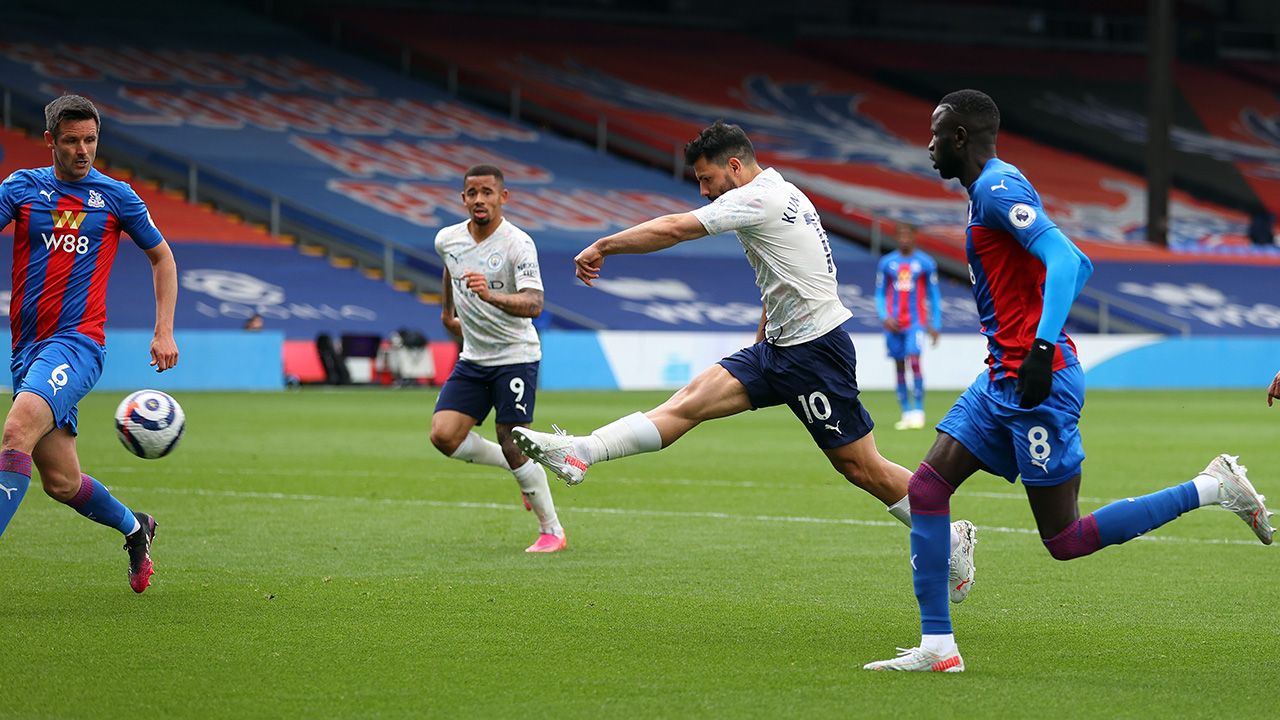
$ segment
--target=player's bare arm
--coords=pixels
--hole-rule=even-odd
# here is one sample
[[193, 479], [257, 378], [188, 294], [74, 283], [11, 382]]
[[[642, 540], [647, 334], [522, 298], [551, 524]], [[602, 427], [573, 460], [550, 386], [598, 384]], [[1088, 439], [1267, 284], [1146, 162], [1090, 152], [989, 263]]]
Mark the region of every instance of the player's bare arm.
[[534, 318], [541, 314], [544, 302], [544, 294], [542, 290], [531, 288], [525, 288], [513, 293], [493, 293], [489, 287], [487, 278], [482, 273], [468, 272], [464, 276], [468, 289], [473, 292], [482, 300], [513, 316]]
[[599, 277], [604, 257], [617, 254], [646, 254], [667, 248], [682, 242], [707, 236], [706, 228], [691, 212], [663, 216], [650, 220], [618, 233], [599, 239], [575, 256], [575, 275], [590, 287], [593, 280]]
[[458, 341], [462, 341], [462, 330], [461, 323], [457, 316], [453, 294], [451, 277], [449, 271], [445, 269], [442, 277], [441, 322], [447, 332]]
[[755, 341], [757, 343], [763, 342], [766, 338], [767, 313], [765, 309], [762, 308], [762, 312], [757, 331]]
[[1273, 380], [1268, 390], [1267, 402], [1269, 407], [1272, 406], [1275, 399], [1280, 399], [1280, 373], [1279, 371]]
[[145, 251], [151, 264], [156, 302], [156, 322], [150, 349], [151, 360], [149, 364], [155, 367], [157, 372], [162, 372], [173, 367], [177, 364], [179, 354], [174, 335], [174, 319], [178, 282], [174, 256], [167, 242], [163, 241], [158, 245]]

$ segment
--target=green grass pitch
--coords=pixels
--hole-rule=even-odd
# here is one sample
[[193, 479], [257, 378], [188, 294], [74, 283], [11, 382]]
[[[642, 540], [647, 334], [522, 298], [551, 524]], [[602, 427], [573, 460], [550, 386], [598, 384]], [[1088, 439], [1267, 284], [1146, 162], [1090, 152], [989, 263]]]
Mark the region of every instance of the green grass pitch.
[[[32, 489], [0, 544], [0, 718], [837, 717], [1250, 717], [1270, 711], [1280, 686], [1279, 551], [1259, 545], [1238, 518], [1216, 508], [1193, 513], [1138, 541], [1069, 563], [1053, 561], [1038, 541], [1021, 488], [984, 474], [971, 479], [953, 500], [953, 514], [979, 524], [976, 588], [954, 616], [967, 674], [886, 676], [859, 669], [919, 640], [905, 534], [874, 499], [839, 478], [784, 407], [706, 424], [667, 450], [594, 467], [579, 488], [551, 484], [571, 546], [558, 556], [526, 556], [537, 529], [508, 473], [446, 460], [426, 440], [434, 392], [308, 391], [279, 394], [181, 394], [189, 425], [181, 446], [166, 460], [137, 461], [119, 446], [110, 427], [116, 395], [95, 392], [80, 407], [83, 466], [132, 507], [157, 515], [156, 577], [144, 596], [129, 591], [119, 537]], [[1189, 479], [1218, 452], [1239, 453], [1259, 488], [1280, 498], [1280, 408], [1267, 409], [1262, 383], [1256, 392], [1090, 393], [1082, 424], [1087, 448], [1082, 510]], [[537, 426], [581, 432], [661, 401], [666, 393], [541, 393]], [[895, 432], [896, 404], [889, 392], [866, 395], [884, 455], [914, 468], [932, 440], [932, 431]], [[932, 393], [929, 417], [937, 419], [956, 393]]]

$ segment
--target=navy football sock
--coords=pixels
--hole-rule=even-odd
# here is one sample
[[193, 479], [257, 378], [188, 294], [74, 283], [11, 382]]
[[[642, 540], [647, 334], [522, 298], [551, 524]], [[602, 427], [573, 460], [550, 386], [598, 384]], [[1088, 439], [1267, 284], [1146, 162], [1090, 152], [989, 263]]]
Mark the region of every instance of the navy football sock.
[[65, 503], [87, 518], [104, 525], [114, 528], [127, 535], [135, 530], [138, 524], [133, 512], [111, 495], [105, 486], [90, 476], [82, 473], [80, 489], [75, 496]]
[[29, 454], [16, 450], [5, 450], [0, 455], [0, 535], [2, 535], [8, 524], [16, 512], [30, 484], [32, 460]]

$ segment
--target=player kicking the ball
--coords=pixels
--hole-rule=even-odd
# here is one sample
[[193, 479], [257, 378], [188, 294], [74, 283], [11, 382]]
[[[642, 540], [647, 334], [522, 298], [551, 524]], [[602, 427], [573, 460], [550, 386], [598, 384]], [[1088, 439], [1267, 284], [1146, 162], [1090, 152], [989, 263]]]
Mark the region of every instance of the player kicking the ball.
[[[430, 441], [442, 453], [454, 459], [494, 466], [511, 472], [520, 487], [526, 508], [536, 514], [540, 528], [538, 540], [525, 551], [536, 553], [558, 552], [566, 547], [566, 535], [559, 522], [542, 466], [529, 461], [512, 442], [511, 429], [532, 422], [541, 349], [532, 321], [543, 309], [543, 289], [535, 245], [528, 235], [503, 218], [503, 205], [508, 196], [501, 170], [493, 165], [477, 165], [466, 171], [461, 198], [471, 219], [439, 230], [434, 244], [446, 266], [443, 276], [442, 322], [452, 335], [464, 338], [462, 355], [439, 394], [431, 423]], [[497, 444], [482, 437], [472, 429], [485, 418], [494, 407]]]
[[[879, 455], [872, 432], [873, 422], [860, 402], [855, 373], [855, 348], [841, 325], [852, 316], [837, 296], [836, 271], [825, 231], [810, 199], [773, 169], [761, 169], [747, 135], [738, 127], [718, 122], [702, 131], [685, 149], [686, 162], [693, 167], [703, 196], [713, 201], [696, 211], [660, 217], [596, 241], [575, 258], [577, 277], [589, 286], [600, 274], [605, 257], [616, 254], [649, 253], [712, 234], [735, 230], [755, 271], [764, 306], [756, 343], [711, 366], [660, 406], [646, 413], [634, 413], [580, 437], [516, 428], [513, 434], [518, 447], [571, 485], [579, 484], [592, 464], [667, 447], [702, 422], [785, 403], [802, 422], [837, 471], [887, 505], [890, 513], [909, 526], [911, 518], [906, 491], [911, 472]], [[961, 602], [973, 585], [974, 525], [960, 520], [951, 527], [951, 599]]]
[[87, 98], [66, 94], [47, 105], [45, 140], [53, 155], [52, 167], [16, 171], [0, 185], [0, 228], [15, 221], [13, 283], [10, 307], [14, 401], [5, 420], [0, 465], [0, 534], [4, 531], [29, 486], [33, 462], [46, 493], [91, 520], [119, 531], [125, 536], [131, 589], [140, 594], [149, 586], [154, 567], [149, 552], [157, 525], [150, 515], [134, 512], [117, 500], [97, 479], [82, 473], [76, 446], [78, 403], [97, 383], [104, 366], [107, 283], [122, 230], [146, 253], [152, 267], [156, 313], [155, 332], [150, 346], [151, 364], [160, 372], [175, 366], [179, 355], [172, 331], [177, 289], [176, 265], [170, 247], [152, 222], [146, 206], [128, 184], [112, 179], [93, 168], [101, 123], [98, 111]]
[[1084, 399], [1084, 378], [1073, 341], [1062, 331], [1072, 303], [1093, 271], [1091, 261], [1048, 219], [1037, 192], [1017, 168], [995, 157], [1000, 112], [990, 97], [972, 89], [945, 95], [932, 114], [929, 154], [943, 179], [959, 178], [971, 196], [966, 248], [977, 308], [990, 351], [987, 366], [939, 424], [936, 440], [910, 481], [912, 573], [922, 621], [921, 646], [902, 650], [897, 657], [864, 665], [869, 670], [960, 672], [966, 668], [954, 639], [947, 600], [949, 499], [961, 483], [981, 469], [1015, 482], [1020, 474], [1043, 544], [1054, 559], [1070, 560], [1140, 536], [1200, 506], [1221, 505], [1241, 516], [1262, 543], [1271, 545], [1273, 532], [1265, 505], [1234, 456], [1220, 455], [1192, 480], [1148, 495], [1118, 501], [1080, 518], [1078, 499], [1084, 455], [1078, 422]]

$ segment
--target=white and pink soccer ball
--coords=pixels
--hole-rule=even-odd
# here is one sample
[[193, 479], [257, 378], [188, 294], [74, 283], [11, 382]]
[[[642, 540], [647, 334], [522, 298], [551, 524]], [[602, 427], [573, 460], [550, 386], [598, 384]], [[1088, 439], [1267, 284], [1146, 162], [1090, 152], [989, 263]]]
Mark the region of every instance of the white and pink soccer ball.
[[126, 449], [140, 458], [153, 459], [163, 457], [171, 452], [182, 437], [185, 427], [185, 415], [180, 405], [169, 395], [158, 390], [143, 389], [129, 395], [118, 405], [115, 416], [115, 424], [118, 437]]

